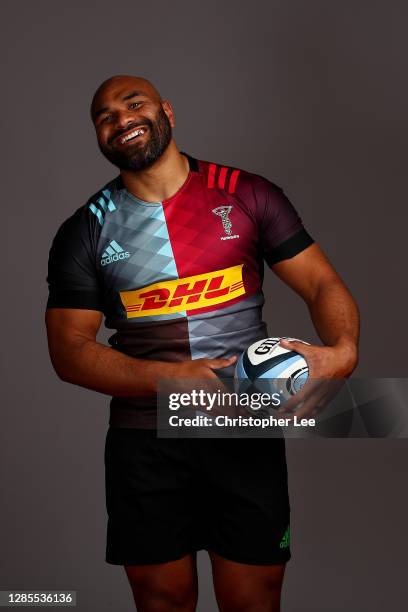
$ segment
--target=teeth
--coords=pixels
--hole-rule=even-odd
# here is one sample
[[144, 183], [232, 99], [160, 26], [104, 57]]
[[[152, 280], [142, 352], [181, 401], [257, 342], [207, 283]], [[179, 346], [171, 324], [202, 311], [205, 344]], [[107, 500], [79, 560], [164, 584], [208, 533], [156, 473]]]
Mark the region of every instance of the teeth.
[[133, 138], [134, 138], [145, 133], [145, 129], [141, 128], [132, 132], [121, 139], [121, 142], [122, 144]]

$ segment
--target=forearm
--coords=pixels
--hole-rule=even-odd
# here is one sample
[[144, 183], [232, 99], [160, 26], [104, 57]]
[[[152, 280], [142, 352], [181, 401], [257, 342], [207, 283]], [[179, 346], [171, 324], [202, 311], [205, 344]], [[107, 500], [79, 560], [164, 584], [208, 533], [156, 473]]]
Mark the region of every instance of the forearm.
[[350, 357], [354, 356], [357, 361], [359, 333], [359, 315], [357, 306], [349, 291], [339, 278], [332, 281], [325, 281], [318, 289], [312, 299], [307, 303], [314, 326], [322, 342], [327, 346], [341, 346], [350, 351]]
[[154, 394], [157, 390], [158, 379], [172, 376], [175, 365], [166, 362], [138, 359], [125, 355], [111, 348], [92, 340], [83, 338], [77, 341], [64, 350], [63, 356], [52, 358], [55, 369], [62, 380], [109, 395], [129, 397]]

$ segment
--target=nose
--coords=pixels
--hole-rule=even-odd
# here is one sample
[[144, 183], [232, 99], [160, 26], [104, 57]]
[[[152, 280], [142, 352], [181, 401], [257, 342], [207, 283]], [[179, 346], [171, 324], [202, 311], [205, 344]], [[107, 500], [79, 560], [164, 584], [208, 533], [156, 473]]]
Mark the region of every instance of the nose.
[[134, 112], [129, 111], [125, 110], [125, 111], [118, 112], [116, 116], [115, 127], [117, 129], [122, 130], [126, 129], [129, 124], [135, 120], [134, 116]]

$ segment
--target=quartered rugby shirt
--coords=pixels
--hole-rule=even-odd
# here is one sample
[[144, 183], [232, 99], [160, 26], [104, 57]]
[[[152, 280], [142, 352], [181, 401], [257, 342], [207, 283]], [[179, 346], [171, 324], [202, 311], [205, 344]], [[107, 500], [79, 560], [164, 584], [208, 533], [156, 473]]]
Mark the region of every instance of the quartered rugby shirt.
[[[237, 356], [252, 343], [269, 335], [262, 317], [263, 296], [262, 289], [264, 260], [269, 266], [294, 256], [314, 242], [304, 228], [296, 211], [281, 189], [263, 177], [241, 170], [187, 157], [191, 168], [186, 181], [176, 194], [160, 203], [145, 202], [127, 191], [119, 176], [105, 186], [64, 222], [56, 234], [50, 251], [48, 276], [49, 290], [48, 308], [72, 308], [98, 310], [104, 313], [106, 327], [118, 330], [108, 341], [113, 348], [133, 357], [169, 361]], [[110, 424], [124, 425], [134, 412], [152, 405], [152, 398], [112, 398]]]

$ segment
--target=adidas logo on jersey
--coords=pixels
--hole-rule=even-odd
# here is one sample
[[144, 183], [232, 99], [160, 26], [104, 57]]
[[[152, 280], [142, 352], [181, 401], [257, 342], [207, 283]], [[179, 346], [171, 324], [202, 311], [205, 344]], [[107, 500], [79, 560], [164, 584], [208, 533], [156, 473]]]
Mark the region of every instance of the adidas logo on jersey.
[[112, 240], [106, 248], [102, 255], [101, 263], [102, 267], [117, 261], [126, 259], [130, 257], [130, 253], [126, 251], [126, 253], [123, 249], [115, 240]]

